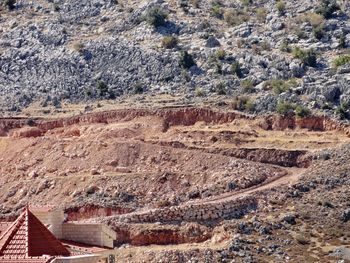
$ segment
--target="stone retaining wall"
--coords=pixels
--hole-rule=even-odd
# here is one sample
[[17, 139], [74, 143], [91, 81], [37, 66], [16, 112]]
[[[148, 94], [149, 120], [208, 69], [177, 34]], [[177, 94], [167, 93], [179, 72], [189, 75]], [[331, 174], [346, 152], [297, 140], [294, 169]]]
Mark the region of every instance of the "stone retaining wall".
[[230, 200], [201, 203], [186, 204], [179, 206], [174, 206], [163, 208], [149, 210], [145, 212], [137, 212], [119, 216], [107, 217], [103, 221], [108, 224], [112, 224], [116, 221], [130, 223], [141, 223], [164, 222], [170, 222], [183, 221], [192, 222], [216, 220], [239, 218], [250, 211], [256, 209], [257, 205], [256, 199], [251, 197], [246, 197], [244, 198]]

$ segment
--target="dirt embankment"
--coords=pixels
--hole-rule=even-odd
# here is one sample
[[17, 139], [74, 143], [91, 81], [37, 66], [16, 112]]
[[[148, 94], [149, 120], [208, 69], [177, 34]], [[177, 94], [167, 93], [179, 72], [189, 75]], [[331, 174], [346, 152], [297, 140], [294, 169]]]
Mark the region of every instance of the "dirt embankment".
[[283, 130], [288, 129], [303, 128], [316, 131], [336, 130], [343, 131], [350, 136], [350, 126], [322, 116], [315, 116], [304, 118], [286, 117], [271, 115], [273, 116], [258, 117], [236, 112], [220, 112], [206, 108], [196, 108], [190, 107], [188, 108], [168, 108], [151, 110], [149, 109], [126, 109], [92, 113], [67, 118], [55, 119], [9, 118], [0, 119], [0, 136], [8, 134], [11, 130], [29, 126], [38, 128], [32, 133], [28, 130], [21, 134], [17, 134], [14, 136], [39, 136], [41, 130], [42, 134], [52, 129], [65, 127], [73, 125], [79, 125], [99, 123], [111, 123], [121, 121], [126, 121], [134, 119], [138, 117], [153, 116], [163, 119], [163, 128], [165, 132], [169, 127], [179, 125], [192, 125], [200, 121], [207, 123], [227, 123], [239, 118], [261, 120], [261, 125], [264, 129], [271, 130]]

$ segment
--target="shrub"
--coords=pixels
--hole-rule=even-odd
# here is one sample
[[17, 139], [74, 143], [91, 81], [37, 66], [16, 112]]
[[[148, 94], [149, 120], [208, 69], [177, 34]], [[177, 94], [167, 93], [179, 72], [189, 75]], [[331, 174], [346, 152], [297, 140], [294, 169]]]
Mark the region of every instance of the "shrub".
[[258, 8], [256, 11], [257, 18], [260, 23], [264, 23], [266, 21], [267, 13], [267, 9], [265, 8]]
[[334, 59], [332, 63], [334, 67], [338, 67], [343, 66], [350, 63], [350, 55], [342, 55]]
[[228, 9], [224, 14], [224, 19], [228, 25], [229, 24], [231, 26], [236, 26], [248, 21], [249, 21], [250, 17], [247, 13], [241, 10], [232, 9]]
[[284, 52], [290, 53], [291, 52], [291, 48], [290, 47], [287, 39], [284, 39], [282, 42], [281, 47], [280, 45], [280, 49], [283, 53]]
[[203, 97], [205, 95], [204, 91], [200, 88], [196, 88], [195, 92], [195, 96], [198, 97]]
[[307, 108], [300, 105], [297, 105], [295, 109], [295, 112], [296, 116], [301, 118], [308, 117], [311, 113], [311, 111]]
[[243, 76], [243, 75], [240, 64], [238, 62], [234, 62], [231, 66], [231, 70], [233, 74], [235, 74], [238, 78], [242, 78]]
[[287, 102], [279, 102], [276, 107], [277, 114], [278, 112], [280, 115], [284, 115], [285, 116], [289, 114], [293, 114], [294, 113], [295, 105], [291, 103]]
[[178, 38], [173, 36], [165, 36], [163, 37], [161, 42], [163, 47], [169, 49], [176, 47], [178, 43]]
[[103, 96], [104, 95], [108, 92], [108, 86], [105, 82], [101, 81], [98, 81], [97, 84], [97, 88], [99, 96]]
[[84, 48], [84, 44], [80, 42], [75, 42], [73, 45], [73, 49], [76, 51], [81, 53], [82, 51], [83, 53]]
[[285, 4], [283, 1], [277, 1], [276, 6], [277, 12], [278, 10], [279, 15], [284, 15], [286, 9]]
[[199, 8], [200, 0], [190, 0], [191, 5], [196, 8]]
[[297, 47], [293, 49], [293, 56], [296, 58], [300, 59], [304, 65], [312, 67], [316, 67], [317, 61], [317, 56], [313, 49], [305, 50], [303, 50], [298, 47]]
[[213, 3], [210, 11], [211, 16], [215, 17], [219, 19], [222, 19], [223, 17], [223, 11], [221, 7], [218, 3], [214, 3], [214, 5]]
[[3, 3], [4, 7], [5, 6], [10, 10], [11, 10], [15, 9], [16, 1], [17, 0], [4, 0]]
[[220, 50], [217, 50], [216, 54], [216, 58], [220, 60], [223, 60], [226, 56], [226, 51], [222, 49], [218, 49]]
[[290, 79], [286, 81], [285, 80], [277, 79], [271, 79], [273, 80], [269, 80], [264, 83], [263, 88], [266, 90], [271, 90], [277, 95], [290, 90], [290, 89], [295, 87], [299, 84], [298, 83], [295, 79]]
[[240, 0], [242, 4], [242, 5], [247, 6], [249, 6], [252, 2], [252, 0]]
[[341, 103], [337, 108], [335, 112], [340, 118], [340, 119], [344, 120], [345, 119], [349, 119], [349, 106], [345, 103]]
[[230, 105], [232, 109], [242, 111], [247, 110], [245, 111], [253, 112], [255, 108], [255, 106], [254, 102], [247, 97], [243, 96], [239, 96], [239, 97], [234, 98]]
[[226, 95], [227, 93], [224, 83], [221, 82], [215, 86], [215, 92], [219, 95]]
[[140, 82], [138, 82], [134, 85], [133, 90], [133, 94], [142, 94], [144, 91], [144, 84]]
[[334, 0], [322, 0], [322, 2], [320, 6], [318, 7], [316, 12], [321, 15], [326, 19], [327, 19], [331, 18], [336, 11], [340, 10], [340, 8], [336, 1]]
[[196, 65], [191, 54], [190, 54], [186, 51], [181, 51], [180, 54], [180, 58], [179, 63], [181, 67], [188, 69], [195, 65]]
[[166, 21], [167, 16], [168, 16], [166, 12], [162, 9], [159, 7], [155, 7], [149, 10], [148, 11], [144, 19], [148, 24], [152, 26], [157, 27], [164, 25]]
[[319, 40], [322, 39], [325, 33], [324, 30], [323, 25], [319, 25], [319, 26], [314, 27], [313, 32], [315, 38]]
[[244, 91], [244, 92], [248, 93], [252, 93], [254, 90], [254, 86], [252, 80], [248, 79], [243, 80], [241, 81], [241, 85]]

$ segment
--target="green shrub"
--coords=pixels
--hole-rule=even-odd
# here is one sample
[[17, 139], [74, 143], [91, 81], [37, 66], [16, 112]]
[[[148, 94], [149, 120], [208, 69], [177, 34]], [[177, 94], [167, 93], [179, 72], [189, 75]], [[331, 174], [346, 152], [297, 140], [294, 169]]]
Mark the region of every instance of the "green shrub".
[[16, 1], [17, 0], [4, 0], [3, 3], [3, 5], [9, 9], [10, 10], [11, 10], [15, 9]]
[[181, 67], [188, 69], [195, 65], [196, 65], [194, 60], [193, 59], [192, 55], [190, 54], [186, 51], [182, 51], [181, 50], [180, 55], [179, 63]]
[[272, 79], [274, 80], [269, 80], [264, 83], [263, 88], [266, 90], [271, 90], [277, 95], [290, 90], [290, 89], [295, 87], [299, 84], [298, 83], [295, 79], [291, 79], [287, 81], [279, 79]]
[[284, 15], [286, 8], [285, 3], [282, 1], [277, 1], [276, 6], [277, 12], [278, 10], [279, 15]]
[[253, 80], [247, 79], [241, 81], [241, 85], [245, 93], [252, 93], [254, 90], [254, 85], [252, 81]]
[[342, 55], [334, 59], [332, 63], [334, 67], [338, 67], [343, 66], [350, 63], [350, 55]]
[[320, 6], [318, 7], [316, 12], [321, 15], [326, 19], [327, 19], [331, 18], [336, 11], [340, 10], [340, 8], [336, 1], [334, 0], [322, 0], [322, 2]]
[[340, 119], [344, 120], [345, 119], [349, 119], [349, 106], [345, 103], [341, 103], [337, 108], [335, 112], [340, 118]]
[[227, 93], [225, 86], [225, 84], [221, 82], [215, 86], [215, 92], [219, 95], [226, 95]]
[[302, 118], [310, 116], [311, 112], [309, 109], [300, 105], [297, 105], [295, 109], [295, 113], [297, 117]]
[[222, 19], [223, 17], [223, 10], [219, 4], [217, 3], [213, 3], [210, 11], [211, 16], [215, 17], [219, 19]]
[[170, 49], [176, 47], [178, 43], [178, 38], [174, 36], [165, 36], [163, 37], [161, 42], [163, 47], [167, 49]]
[[103, 96], [104, 95], [108, 92], [108, 86], [105, 82], [101, 81], [98, 81], [97, 84], [97, 88], [99, 96]]
[[296, 106], [294, 104], [287, 102], [279, 102], [276, 107], [277, 114], [278, 112], [280, 115], [284, 115], [285, 116], [289, 114], [294, 114], [294, 111]]
[[238, 78], [242, 78], [243, 76], [243, 75], [240, 64], [238, 62], [234, 62], [231, 66], [231, 72], [237, 76]]
[[226, 51], [222, 49], [218, 49], [220, 50], [217, 50], [216, 54], [216, 58], [220, 60], [221, 60], [225, 59], [226, 55]]
[[155, 7], [149, 10], [148, 11], [144, 19], [148, 24], [152, 26], [157, 27], [164, 25], [166, 21], [167, 16], [168, 16], [166, 12], [162, 9], [159, 7]]
[[255, 108], [255, 106], [254, 102], [247, 97], [243, 96], [239, 96], [239, 97], [234, 98], [230, 105], [232, 109], [242, 111], [247, 110], [245, 111], [253, 112]]
[[313, 49], [305, 50], [303, 50], [298, 47], [297, 47], [293, 49], [293, 56], [296, 58], [300, 59], [304, 65], [312, 67], [316, 67], [317, 63], [317, 56]]
[[224, 19], [228, 25], [232, 26], [236, 26], [248, 21], [249, 21], [250, 17], [249, 14], [242, 10], [232, 9], [228, 9], [224, 14]]
[[280, 49], [283, 53], [284, 52], [290, 53], [291, 51], [291, 49], [289, 45], [288, 40], [284, 39], [282, 42], [281, 47], [280, 45]]

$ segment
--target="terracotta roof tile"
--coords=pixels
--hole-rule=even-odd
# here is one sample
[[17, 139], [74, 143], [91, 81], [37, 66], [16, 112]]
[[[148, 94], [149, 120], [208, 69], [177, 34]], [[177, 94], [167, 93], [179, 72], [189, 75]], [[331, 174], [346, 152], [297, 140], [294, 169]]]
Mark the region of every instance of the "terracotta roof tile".
[[15, 257], [29, 257], [47, 255], [54, 256], [58, 255], [67, 256], [70, 254], [66, 247], [42, 224], [29, 210], [28, 206], [23, 213], [19, 217], [0, 237], [0, 256]]

